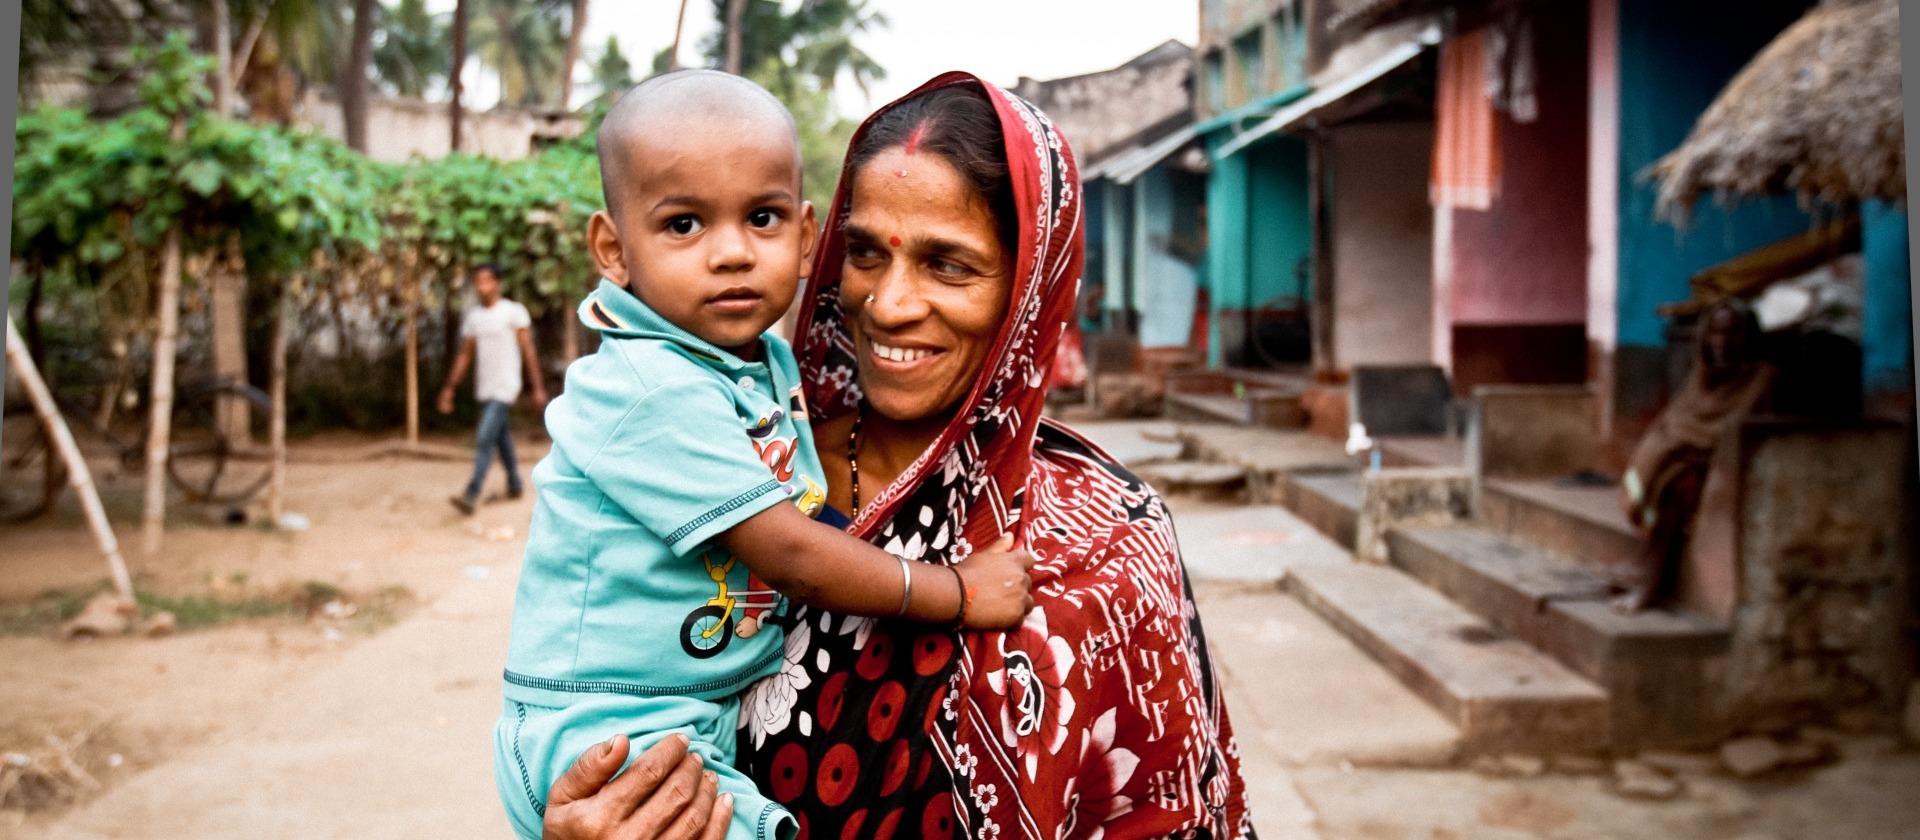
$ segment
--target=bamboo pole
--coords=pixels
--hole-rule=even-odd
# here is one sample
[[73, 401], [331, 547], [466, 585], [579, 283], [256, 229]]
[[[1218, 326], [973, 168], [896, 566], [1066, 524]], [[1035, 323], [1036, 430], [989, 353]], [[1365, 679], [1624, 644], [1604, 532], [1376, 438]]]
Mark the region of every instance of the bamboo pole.
[[286, 441], [286, 389], [287, 375], [286, 360], [288, 339], [284, 298], [276, 307], [270, 348], [269, 371], [270, 404], [269, 441], [271, 461], [267, 504], [269, 519], [277, 527], [285, 511]]
[[[176, 225], [167, 230], [163, 250], [158, 306], [158, 325], [153, 354], [149, 432], [147, 442], [144, 506], [142, 529], [144, 552], [150, 556], [158, 553], [161, 544], [166, 502], [166, 467], [171, 431], [170, 422], [174, 399], [175, 354], [177, 342], [182, 250], [180, 228]], [[184, 125], [176, 117], [176, 128]]]
[[59, 457], [66, 463], [70, 484], [80, 501], [94, 535], [107, 562], [113, 582], [119, 596], [129, 602], [134, 600], [133, 587], [115, 536], [106, 517], [89, 469], [34, 362], [9, 313], [7, 320], [6, 352], [12, 366], [38, 413]]
[[417, 447], [419, 443], [420, 415], [418, 333], [418, 280], [408, 288], [406, 309], [405, 334], [406, 427], [406, 441], [409, 448]]

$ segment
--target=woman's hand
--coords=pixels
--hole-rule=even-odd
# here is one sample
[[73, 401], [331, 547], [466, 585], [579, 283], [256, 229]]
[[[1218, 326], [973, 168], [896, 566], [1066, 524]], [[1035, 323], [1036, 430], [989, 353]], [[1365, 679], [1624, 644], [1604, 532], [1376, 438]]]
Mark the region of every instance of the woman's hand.
[[732, 795], [717, 795], [717, 777], [711, 772], [702, 772], [700, 755], [688, 752], [686, 738], [676, 733], [655, 744], [615, 779], [629, 751], [629, 741], [623, 734], [587, 750], [551, 787], [542, 826], [544, 840], [668, 840], [722, 840], [732, 819]]
[[963, 586], [971, 592], [971, 604], [967, 607], [963, 626], [970, 629], [1004, 629], [1018, 626], [1032, 607], [1030, 572], [1036, 561], [1033, 555], [1026, 550], [1012, 551], [1014, 540], [1012, 534], [1005, 534], [985, 551], [976, 552], [953, 567], [958, 573]]

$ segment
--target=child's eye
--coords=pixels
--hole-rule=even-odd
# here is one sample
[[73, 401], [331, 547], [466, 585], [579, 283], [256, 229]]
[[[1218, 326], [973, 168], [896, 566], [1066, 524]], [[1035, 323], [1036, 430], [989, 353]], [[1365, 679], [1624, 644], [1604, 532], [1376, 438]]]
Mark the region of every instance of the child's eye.
[[666, 230], [678, 235], [690, 235], [699, 231], [703, 226], [697, 217], [690, 215], [679, 215], [668, 219], [665, 226]]
[[770, 228], [777, 224], [781, 217], [779, 211], [768, 208], [755, 209], [750, 213], [747, 220], [750, 226], [756, 228]]

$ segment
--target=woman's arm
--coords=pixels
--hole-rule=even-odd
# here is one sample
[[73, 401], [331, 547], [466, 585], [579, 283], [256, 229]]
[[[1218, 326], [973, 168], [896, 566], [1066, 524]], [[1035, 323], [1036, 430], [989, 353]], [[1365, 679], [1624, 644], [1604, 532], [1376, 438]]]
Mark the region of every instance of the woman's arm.
[[[876, 547], [835, 528], [814, 521], [790, 504], [777, 504], [722, 533], [716, 541], [774, 589], [805, 604], [840, 613], [879, 617], [903, 616], [911, 620], [932, 623], [952, 622], [961, 616], [963, 595], [952, 571], [927, 563], [903, 561]], [[1012, 551], [1012, 538], [1008, 536], [954, 566], [970, 597], [965, 607], [965, 627], [993, 629], [1017, 626], [1032, 607], [1029, 572], [1035, 561], [1029, 551]]]
[[717, 795], [717, 780], [712, 772], [702, 772], [699, 755], [688, 752], [685, 736], [668, 736], [637, 758], [625, 772], [619, 772], [630, 748], [626, 736], [617, 735], [612, 739], [588, 750], [551, 787], [542, 826], [544, 840], [720, 840], [725, 837], [732, 818], [732, 795]]

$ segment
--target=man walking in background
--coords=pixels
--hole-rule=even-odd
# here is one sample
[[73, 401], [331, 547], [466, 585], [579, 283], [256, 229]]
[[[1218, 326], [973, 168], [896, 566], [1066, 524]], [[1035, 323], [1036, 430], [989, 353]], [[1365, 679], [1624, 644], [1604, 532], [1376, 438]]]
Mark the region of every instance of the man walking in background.
[[480, 407], [474, 469], [465, 491], [449, 499], [464, 515], [474, 513], [496, 448], [507, 475], [507, 499], [519, 498], [524, 491], [509, 424], [509, 411], [521, 392], [523, 366], [536, 408], [544, 408], [547, 398], [530, 332], [530, 315], [522, 304], [502, 298], [498, 265], [488, 263], [473, 269], [472, 279], [479, 306], [464, 313], [460, 329], [461, 345], [447, 381], [439, 395], [437, 408], [445, 415], [453, 410], [455, 389], [471, 366], [475, 372], [475, 398]]

